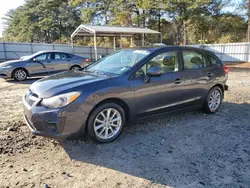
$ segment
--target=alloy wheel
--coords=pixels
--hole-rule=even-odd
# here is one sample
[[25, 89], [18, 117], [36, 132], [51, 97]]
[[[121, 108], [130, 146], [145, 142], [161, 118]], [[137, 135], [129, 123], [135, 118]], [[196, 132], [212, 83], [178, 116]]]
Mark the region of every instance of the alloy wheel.
[[26, 79], [27, 75], [25, 71], [21, 69], [19, 70], [17, 70], [14, 75], [14, 76], [17, 80], [22, 81]]
[[114, 108], [108, 108], [103, 110], [96, 116], [96, 117], [94, 121], [94, 131], [97, 137], [98, 137], [105, 140], [108, 139], [115, 137], [119, 132], [122, 126], [122, 118], [120, 112]]
[[214, 90], [210, 95], [208, 103], [209, 108], [212, 112], [216, 111], [219, 107], [221, 102], [221, 94], [219, 90]]

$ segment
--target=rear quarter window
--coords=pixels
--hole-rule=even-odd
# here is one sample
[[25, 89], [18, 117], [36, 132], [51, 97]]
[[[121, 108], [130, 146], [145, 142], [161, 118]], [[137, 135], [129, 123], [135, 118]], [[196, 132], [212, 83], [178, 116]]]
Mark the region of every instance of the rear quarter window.
[[70, 58], [74, 58], [75, 56], [76, 55], [68, 54], [67, 53], [69, 59]]

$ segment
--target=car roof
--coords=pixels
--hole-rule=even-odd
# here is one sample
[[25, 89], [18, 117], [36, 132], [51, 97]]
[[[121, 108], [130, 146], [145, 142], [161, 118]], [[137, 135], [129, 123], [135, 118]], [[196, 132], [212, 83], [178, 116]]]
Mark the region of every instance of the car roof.
[[146, 50], [152, 53], [153, 52], [155, 52], [159, 50], [166, 49], [166, 50], [173, 49], [180, 49], [193, 50], [197, 50], [204, 51], [211, 54], [216, 54], [212, 51], [211, 51], [200, 48], [188, 46], [184, 46], [172, 45], [168, 45], [168, 46], [152, 47], [148, 47], [138, 48], [136, 49]]
[[39, 51], [35, 53], [63, 53], [72, 54], [70, 53], [61, 51], [53, 50], [41, 50], [43, 51]]

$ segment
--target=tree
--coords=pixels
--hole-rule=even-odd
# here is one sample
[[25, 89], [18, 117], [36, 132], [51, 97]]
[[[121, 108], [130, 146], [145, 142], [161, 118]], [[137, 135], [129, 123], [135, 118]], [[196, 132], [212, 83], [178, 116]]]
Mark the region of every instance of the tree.
[[68, 0], [28, 0], [23, 6], [19, 7], [15, 10], [8, 13], [4, 17], [7, 27], [4, 32], [4, 38], [12, 41], [39, 42], [46, 42], [51, 43], [59, 39], [64, 36], [69, 36], [80, 23], [80, 12], [76, 9], [68, 5]]

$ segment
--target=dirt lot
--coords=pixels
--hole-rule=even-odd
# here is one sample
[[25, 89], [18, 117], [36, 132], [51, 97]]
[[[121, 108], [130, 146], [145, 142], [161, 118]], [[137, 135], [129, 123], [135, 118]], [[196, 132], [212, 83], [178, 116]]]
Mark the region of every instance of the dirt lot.
[[110, 144], [98, 145], [88, 141], [68, 141], [61, 145], [46, 139], [30, 135], [29, 131], [22, 120], [22, 106], [21, 97], [34, 80], [30, 80], [23, 83], [0, 81], [0, 179], [0, 187], [130, 187], [228, 187], [250, 187], [250, 125], [249, 121], [250, 107], [250, 67], [241, 65], [230, 68], [230, 76], [228, 82], [231, 91], [226, 92], [225, 99], [218, 113], [214, 115], [206, 115], [198, 111], [151, 120], [131, 127], [127, 127], [122, 135], [117, 141]]

